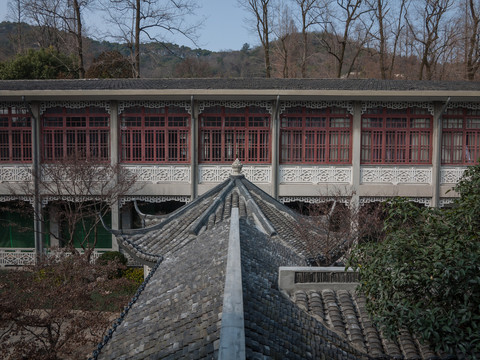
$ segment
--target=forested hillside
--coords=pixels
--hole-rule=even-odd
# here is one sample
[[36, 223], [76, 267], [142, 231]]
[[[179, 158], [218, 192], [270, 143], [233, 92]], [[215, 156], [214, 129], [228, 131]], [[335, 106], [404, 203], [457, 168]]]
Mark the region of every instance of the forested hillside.
[[[143, 44], [141, 53], [142, 77], [146, 78], [154, 77], [265, 77], [262, 48], [245, 44], [241, 50], [237, 51], [214, 52], [204, 49], [194, 49], [169, 43], [151, 43]], [[18, 53], [24, 52], [28, 49], [38, 50], [42, 47], [38, 40], [38, 33], [42, 31], [38, 27], [25, 24], [21, 24], [23, 36], [20, 49], [20, 42], [16, 41], [17, 24], [3, 21], [0, 25], [0, 62], [12, 61]], [[307, 69], [311, 77], [333, 77], [334, 65], [326, 52], [320, 45], [320, 38], [325, 34], [312, 34], [311, 38], [312, 48], [311, 63]], [[125, 61], [130, 62], [127, 45], [125, 44], [94, 40], [87, 37], [83, 42], [85, 58], [85, 69], [89, 69], [97, 58], [103, 53], [117, 51], [124, 56]], [[359, 65], [365, 70], [350, 74], [350, 77], [375, 77], [375, 58], [365, 49], [358, 61]], [[300, 49], [296, 48], [290, 55], [292, 61], [288, 78], [301, 77], [299, 61], [295, 61], [295, 57], [299, 55]], [[273, 77], [282, 77], [282, 63], [274, 58], [273, 65]], [[405, 67], [417, 65], [417, 61], [414, 57], [410, 62], [404, 61]], [[279, 45], [273, 41], [273, 48]]]

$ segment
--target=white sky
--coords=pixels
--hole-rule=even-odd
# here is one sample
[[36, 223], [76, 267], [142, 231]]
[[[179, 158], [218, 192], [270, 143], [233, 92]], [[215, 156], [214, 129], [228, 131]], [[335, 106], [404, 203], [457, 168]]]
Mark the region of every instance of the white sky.
[[[248, 14], [238, 6], [237, 0], [196, 0], [201, 7], [198, 12], [197, 16], [206, 18], [204, 25], [199, 31], [200, 40], [198, 45], [202, 48], [214, 51], [227, 50], [240, 50], [244, 43], [248, 43], [252, 46], [258, 44], [256, 34], [248, 30], [244, 24]], [[87, 16], [86, 22], [87, 27], [93, 32], [93, 28], [97, 27], [101, 28], [102, 20], [100, 17], [92, 16]], [[0, 0], [0, 21], [7, 20], [7, 6], [8, 0]], [[192, 43], [187, 40], [179, 37], [165, 39], [168, 41], [191, 47], [195, 47]]]

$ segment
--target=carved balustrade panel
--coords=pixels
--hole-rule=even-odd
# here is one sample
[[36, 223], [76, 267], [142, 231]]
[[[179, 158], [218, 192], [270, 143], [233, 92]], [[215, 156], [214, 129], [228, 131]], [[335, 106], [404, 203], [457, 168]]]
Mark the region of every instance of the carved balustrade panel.
[[30, 248], [0, 248], [0, 267], [22, 266], [33, 265], [35, 262], [35, 250]]
[[191, 171], [190, 166], [164, 165], [151, 165], [147, 166], [137, 165], [133, 165], [131, 166], [124, 166], [125, 170], [126, 169], [137, 176], [137, 181], [143, 182], [156, 183], [165, 183], [176, 182], [189, 183], [191, 180]]
[[432, 184], [432, 168], [418, 167], [403, 167], [381, 166], [374, 167], [368, 166], [361, 166], [361, 183], [365, 184], [372, 183], [383, 183], [396, 185], [399, 184]]
[[[200, 165], [199, 168], [199, 183], [219, 183], [229, 178], [232, 173], [232, 165]], [[270, 183], [272, 178], [272, 171], [271, 166], [263, 166], [247, 165], [243, 165], [242, 172], [246, 179], [254, 183]]]
[[321, 166], [292, 166], [284, 165], [280, 167], [280, 183], [285, 184], [293, 183], [306, 184], [318, 184], [331, 183], [350, 184], [352, 181], [352, 171], [351, 167]]
[[440, 184], [454, 184], [458, 183], [461, 178], [467, 167], [441, 167], [440, 174]]
[[0, 182], [17, 182], [32, 181], [32, 167], [30, 166], [18, 165], [20, 166], [10, 165], [0, 165]]

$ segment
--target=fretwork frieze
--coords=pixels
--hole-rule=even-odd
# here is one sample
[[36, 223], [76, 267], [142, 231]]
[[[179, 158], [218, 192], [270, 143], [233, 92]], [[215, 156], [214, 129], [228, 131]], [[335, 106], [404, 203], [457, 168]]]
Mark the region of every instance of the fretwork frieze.
[[335, 197], [315, 196], [282, 196], [278, 198], [281, 203], [297, 202], [301, 202], [311, 204], [316, 204], [336, 201], [348, 205], [351, 203], [351, 197]]
[[[360, 205], [363, 205], [368, 203], [381, 202], [387, 201], [393, 197], [360, 197], [359, 201]], [[432, 202], [432, 199], [428, 197], [408, 197], [408, 200], [413, 202], [422, 204], [426, 206], [430, 207]]]
[[231, 108], [243, 108], [249, 106], [253, 106], [265, 108], [272, 115], [273, 107], [272, 102], [268, 101], [230, 101], [212, 100], [210, 101], [201, 101], [199, 104], [199, 112], [202, 113], [205, 109], [205, 108], [217, 106], [223, 106]]
[[392, 109], [406, 109], [412, 107], [417, 107], [427, 109], [431, 115], [434, 115], [434, 104], [430, 102], [397, 102], [389, 101], [391, 102], [375, 101], [369, 101], [367, 102], [362, 102], [362, 114], [366, 113], [368, 109], [380, 107]]
[[332, 107], [346, 108], [349, 113], [353, 115], [354, 110], [353, 109], [353, 101], [282, 101], [280, 107], [280, 113], [283, 113], [287, 108], [292, 107], [304, 107], [314, 109], [322, 109]]
[[447, 109], [462, 108], [464, 108], [474, 110], [479, 110], [480, 108], [480, 103], [478, 102], [473, 102], [475, 103], [469, 102], [451, 102], [447, 104]]
[[152, 101], [146, 100], [144, 101], [120, 101], [118, 108], [118, 114], [122, 113], [126, 108], [135, 107], [157, 108], [162, 108], [168, 106], [173, 106], [183, 108], [189, 113], [191, 114], [191, 103], [186, 101]]
[[130, 196], [122, 197], [119, 202], [119, 207], [123, 207], [126, 203], [135, 201], [142, 201], [150, 203], [159, 203], [171, 201], [175, 201], [187, 203], [191, 202], [191, 197], [187, 195], [170, 196], [166, 195], [154, 196], [156, 195], [146, 195], [144, 196]]
[[42, 102], [40, 108], [40, 113], [43, 114], [48, 108], [61, 107], [72, 109], [80, 109], [90, 107], [96, 107], [103, 108], [110, 114], [110, 101], [49, 101], [47, 102]]

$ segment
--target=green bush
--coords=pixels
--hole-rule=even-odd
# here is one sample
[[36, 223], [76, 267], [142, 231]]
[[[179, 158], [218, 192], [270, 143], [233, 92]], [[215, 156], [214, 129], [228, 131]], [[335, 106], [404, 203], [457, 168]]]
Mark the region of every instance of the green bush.
[[143, 268], [128, 268], [123, 271], [123, 277], [135, 283], [136, 286], [140, 286], [143, 283], [144, 279], [144, 273]]

